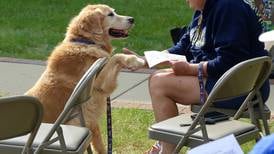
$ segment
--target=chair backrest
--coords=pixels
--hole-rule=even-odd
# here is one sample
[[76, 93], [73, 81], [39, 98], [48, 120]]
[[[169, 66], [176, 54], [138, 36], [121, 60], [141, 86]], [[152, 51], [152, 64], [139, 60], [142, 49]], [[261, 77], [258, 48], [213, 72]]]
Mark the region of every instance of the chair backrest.
[[24, 135], [31, 133], [25, 146], [25, 150], [29, 149], [38, 130], [42, 120], [43, 113], [43, 109], [41, 104], [38, 99], [35, 98], [30, 96], [11, 96], [9, 97], [4, 97], [0, 98], [0, 124], [1, 122], [0, 131], [0, 140], [11, 138]]
[[99, 73], [106, 63], [108, 59], [109, 58], [104, 57], [99, 59], [94, 62], [82, 77], [77, 84], [68, 100], [66, 103], [66, 105], [64, 111], [66, 108], [70, 108], [85, 102], [90, 96], [89, 97], [92, 82], [96, 75]]
[[209, 95], [207, 99], [206, 103], [201, 110], [205, 110], [204, 107], [208, 107], [209, 106], [214, 102], [228, 99], [239, 96], [248, 95], [249, 95], [251, 99], [256, 93], [268, 77], [270, 73], [271, 67], [271, 58], [267, 56], [263, 56], [265, 57], [260, 57], [247, 60], [240, 63], [236, 65], [226, 72], [217, 82], [214, 87], [212, 91]]
[[271, 66], [271, 58], [266, 56], [264, 57], [255, 58], [248, 60], [244, 61], [236, 65], [226, 72], [218, 81], [215, 85], [213, 89], [215, 89], [210, 94], [208, 98], [209, 100], [214, 99], [213, 101], [216, 101], [225, 99], [229, 99], [229, 98], [248, 94], [249, 93], [253, 90], [259, 90], [259, 89], [268, 77], [270, 72]]
[[[35, 153], [38, 153], [49, 144], [53, 143], [50, 139], [56, 131], [58, 135], [58, 140], [60, 140], [61, 145], [61, 147], [66, 147], [63, 142], [61, 142], [64, 138], [61, 133], [58, 133], [58, 131], [62, 130], [61, 125], [62, 123], [68, 119], [74, 109], [81, 104], [84, 103], [91, 97], [90, 94], [91, 85], [96, 76], [100, 71], [106, 63], [108, 59], [109, 58], [105, 57], [99, 59], [94, 62], [82, 77], [77, 84], [69, 98], [63, 110], [59, 116], [58, 117], [53, 126], [47, 135], [43, 140], [42, 142], [36, 150]], [[80, 119], [81, 125], [84, 126], [83, 122], [81, 121], [84, 121]], [[80, 118], [84, 116], [82, 114], [80, 111]]]
[[[93, 82], [97, 74], [99, 73], [106, 63], [108, 59], [109, 58], [103, 57], [105, 58], [101, 58], [95, 61], [85, 73], [79, 81], [73, 91], [65, 105], [64, 109], [58, 118], [57, 121], [60, 119], [63, 122], [69, 121], [70, 119], [74, 118], [75, 115], [72, 115], [72, 109], [77, 109], [74, 107], [78, 106], [79, 107], [77, 112], [80, 119], [79, 119], [82, 126], [85, 126], [84, 121], [84, 117], [83, 117], [81, 109], [79, 105], [86, 102], [86, 101], [90, 99], [90, 93], [92, 85]], [[67, 112], [71, 112], [70, 114]]]
[[[248, 95], [245, 101], [253, 98], [253, 97], [268, 77], [270, 73], [271, 65], [271, 58], [267, 56], [263, 56], [265, 57], [260, 57], [247, 60], [240, 63], [236, 65], [230, 69], [224, 74], [221, 77], [217, 82], [213, 88], [206, 101], [199, 112], [191, 125], [188, 130], [184, 138], [181, 139], [176, 148], [175, 153], [179, 152], [181, 148], [191, 134], [197, 132], [193, 129], [200, 130], [201, 130], [205, 141], [208, 141], [208, 137], [205, 125], [204, 115], [207, 110], [212, 104], [212, 103], [217, 101], [224, 100], [239, 96]], [[200, 124], [199, 129], [195, 128], [199, 122]]]

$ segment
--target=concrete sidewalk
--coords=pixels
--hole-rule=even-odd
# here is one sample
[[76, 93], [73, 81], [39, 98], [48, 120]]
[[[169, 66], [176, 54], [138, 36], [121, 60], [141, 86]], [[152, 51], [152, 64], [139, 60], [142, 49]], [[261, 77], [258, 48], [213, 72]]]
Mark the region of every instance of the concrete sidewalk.
[[[20, 59], [6, 58], [0, 57], [0, 69], [1, 73], [0, 78], [0, 95], [13, 95], [24, 94], [29, 88], [33, 86], [43, 72], [45, 68], [45, 61], [37, 61]], [[141, 84], [114, 100], [112, 103], [114, 107], [130, 107], [147, 109], [151, 109], [151, 102], [148, 90], [148, 81], [146, 80]], [[115, 98], [115, 97], [134, 85], [144, 80], [150, 76], [146, 73], [134, 72], [124, 71], [119, 74], [118, 79], [118, 87], [111, 96], [111, 98]], [[270, 97], [267, 102], [267, 103], [273, 113], [274, 109], [274, 82], [271, 86], [271, 92]], [[181, 106], [181, 111], [183, 112], [189, 110], [188, 107]]]
[[[18, 95], [23, 94], [30, 88], [31, 88], [38, 79], [44, 70], [46, 64], [44, 61], [30, 60], [19, 59], [0, 57], [0, 69], [1, 73], [0, 78], [0, 95]], [[129, 91], [112, 101], [113, 107], [117, 106], [118, 107], [123, 106], [140, 108], [149, 109], [151, 108], [150, 98], [147, 85], [148, 85], [148, 82], [143, 80], [148, 78], [149, 74], [145, 73], [141, 73], [124, 71], [119, 74], [118, 79], [118, 87], [111, 96], [111, 98], [114, 98], [128, 89], [133, 86], [142, 81], [144, 82], [133, 89]]]

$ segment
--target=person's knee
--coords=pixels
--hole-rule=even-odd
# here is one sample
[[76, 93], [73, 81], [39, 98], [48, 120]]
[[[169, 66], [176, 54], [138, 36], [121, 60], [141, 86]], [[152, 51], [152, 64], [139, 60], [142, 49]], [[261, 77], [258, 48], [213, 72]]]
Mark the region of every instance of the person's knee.
[[149, 89], [157, 89], [158, 87], [159, 86], [160, 86], [162, 78], [161, 74], [156, 72], [152, 74], [151, 73], [149, 80]]
[[165, 82], [164, 81], [166, 77], [164, 74], [157, 72], [156, 72], [152, 74], [149, 79], [149, 89], [151, 94], [153, 95], [158, 94], [162, 94], [165, 89], [164, 87], [166, 86], [164, 86]]

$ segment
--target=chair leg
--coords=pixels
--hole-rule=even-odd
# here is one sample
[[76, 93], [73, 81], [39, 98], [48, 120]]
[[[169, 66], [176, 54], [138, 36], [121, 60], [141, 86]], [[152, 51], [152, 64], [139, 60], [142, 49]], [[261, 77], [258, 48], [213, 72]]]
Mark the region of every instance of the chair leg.
[[270, 135], [270, 132], [268, 123], [267, 119], [264, 114], [265, 113], [260, 113], [261, 121], [262, 119], [262, 124], [261, 124], [259, 119], [255, 120], [258, 122], [256, 122], [256, 126], [258, 127], [261, 132], [264, 132], [264, 135]]
[[91, 145], [89, 145], [87, 149], [87, 153], [90, 154], [92, 154], [93, 153], [91, 147]]
[[256, 142], [260, 141], [260, 139], [265, 135], [261, 132], [256, 136], [255, 140]]
[[251, 122], [252, 123], [258, 127], [259, 125], [258, 121], [255, 119], [254, 113], [254, 109], [252, 104], [250, 103], [248, 103], [247, 107], [248, 105], [248, 108]]
[[259, 100], [258, 105], [259, 103], [259, 113], [261, 117], [262, 120], [265, 133], [265, 135], [269, 135], [270, 133], [269, 127], [267, 119], [265, 115], [265, 112], [262, 98], [260, 94], [257, 95], [257, 96]]
[[265, 135], [270, 135], [270, 132], [268, 123], [266, 118], [264, 117], [262, 117], [262, 121], [264, 126]]
[[267, 119], [264, 114], [263, 107], [262, 108], [260, 103], [259, 107], [260, 105], [260, 112], [263, 125], [264, 129], [265, 135], [270, 135], [270, 132], [268, 123]]
[[260, 122], [260, 119], [256, 119], [256, 123], [255, 123], [258, 129], [262, 132], [263, 132], [263, 128]]

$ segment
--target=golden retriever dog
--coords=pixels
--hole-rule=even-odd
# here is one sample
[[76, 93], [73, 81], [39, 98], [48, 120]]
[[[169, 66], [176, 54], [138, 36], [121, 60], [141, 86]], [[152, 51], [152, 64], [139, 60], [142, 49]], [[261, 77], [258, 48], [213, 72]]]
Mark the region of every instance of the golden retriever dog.
[[[33, 87], [25, 93], [28, 95], [36, 97], [43, 103], [44, 113], [43, 121], [46, 122], [53, 123], [57, 118], [63, 109], [65, 104], [77, 83], [88, 68], [100, 57], [109, 57], [109, 61], [107, 63], [98, 75], [93, 85], [91, 92], [92, 97], [87, 103], [83, 104], [83, 111], [85, 118], [86, 126], [91, 130], [93, 135], [92, 140], [92, 145], [96, 152], [101, 153], [106, 153], [105, 147], [103, 144], [99, 127], [99, 121], [100, 117], [106, 108], [106, 97], [110, 95], [113, 92], [117, 85], [117, 76], [121, 68], [136, 69], [143, 67], [145, 64], [144, 60], [134, 55], [118, 54], [112, 55], [112, 50], [111, 39], [127, 38], [129, 29], [134, 25], [134, 18], [127, 16], [122, 16], [115, 13], [115, 10], [106, 5], [99, 4], [97, 5], [88, 5], [82, 9], [78, 15], [72, 19], [69, 25], [64, 39], [52, 52], [48, 59], [47, 67], [39, 79]], [[79, 125], [79, 121], [74, 119], [68, 123], [70, 124]]]

